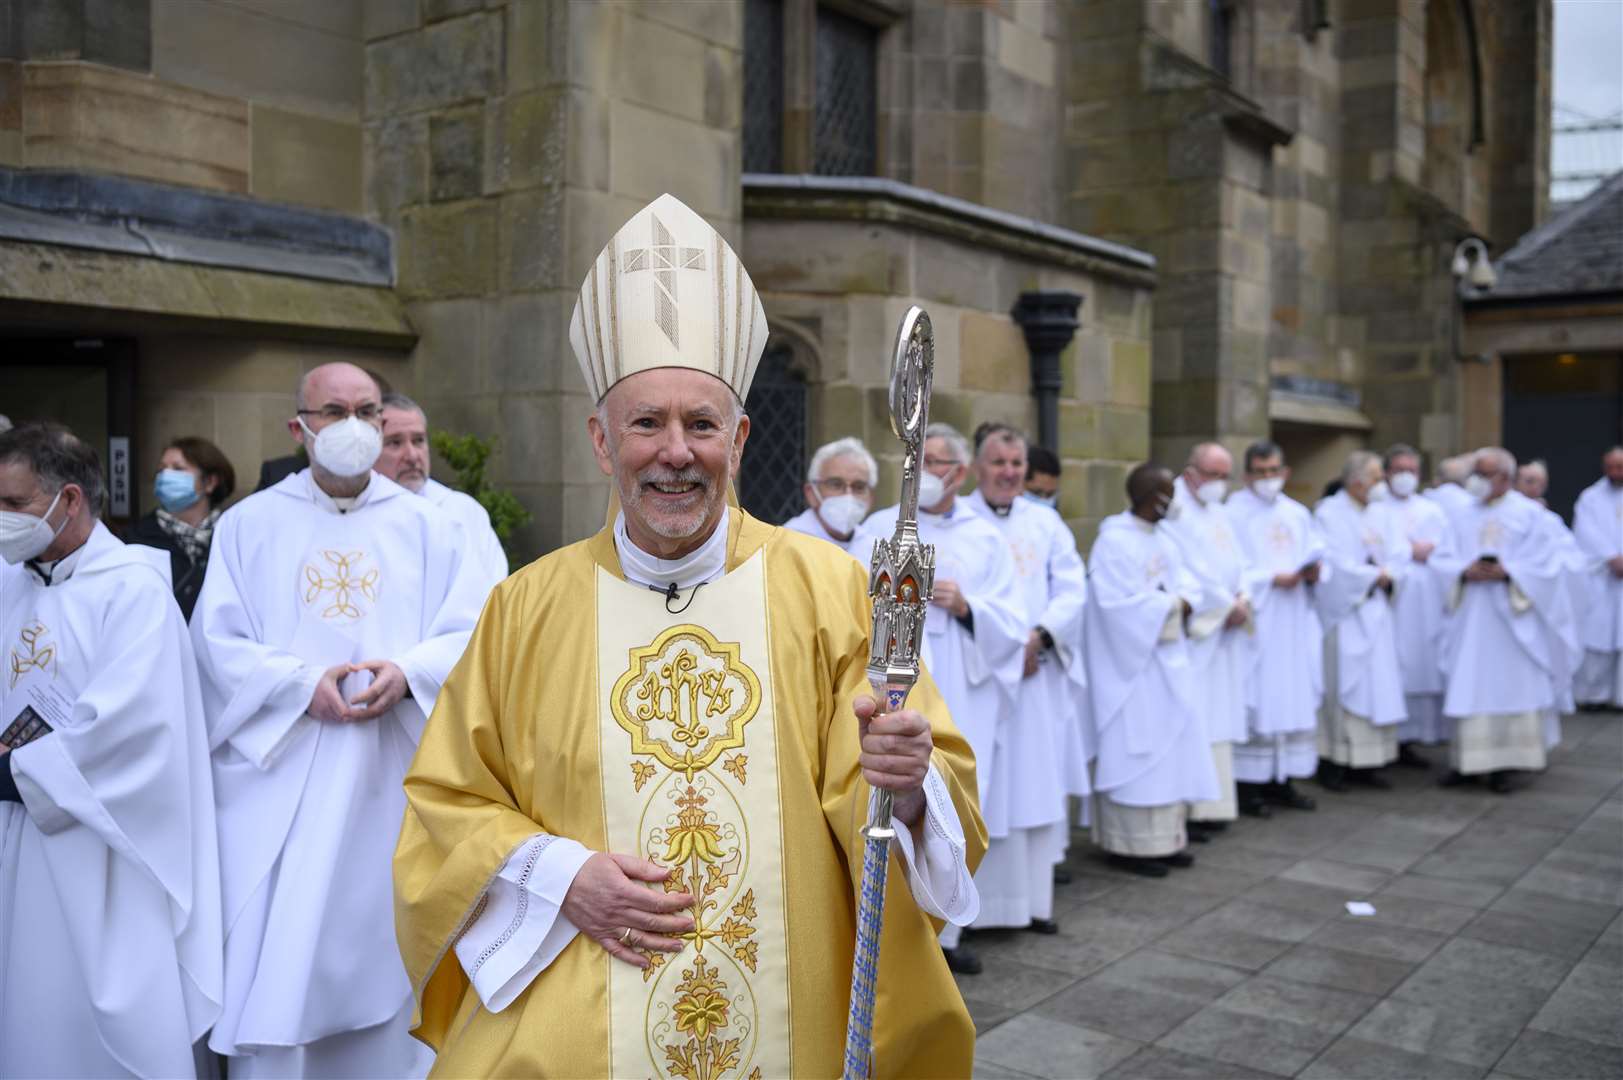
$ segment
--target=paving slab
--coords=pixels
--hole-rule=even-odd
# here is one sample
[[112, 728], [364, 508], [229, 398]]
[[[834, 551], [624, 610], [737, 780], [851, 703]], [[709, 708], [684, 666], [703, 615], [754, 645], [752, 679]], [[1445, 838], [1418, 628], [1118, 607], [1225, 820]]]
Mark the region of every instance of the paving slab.
[[1378, 1004], [1350, 1030], [1349, 1035], [1361, 1041], [1392, 1046], [1420, 1056], [1442, 1058], [1480, 1069], [1493, 1065], [1513, 1043], [1526, 1019], [1524, 1012], [1496, 1012], [1491, 1010], [1452, 1009], [1443, 1001], [1410, 1001], [1390, 999]]
[[[1616, 905], [1571, 899], [1518, 887], [1507, 889], [1488, 907], [1491, 911], [1527, 916], [1545, 921], [1602, 932], [1623, 910]], [[1623, 838], [1613, 837], [1613, 844], [1623, 844]]]
[[1247, 980], [1228, 992], [1215, 1003], [1215, 1007], [1268, 1019], [1290, 1021], [1335, 1035], [1344, 1031], [1365, 1014], [1380, 999], [1374, 995], [1309, 984], [1279, 977], [1270, 972]]
[[1044, 1002], [1035, 1011], [1040, 1015], [1143, 1043], [1154, 1042], [1206, 1005], [1203, 1000], [1112, 982], [1100, 976], [1082, 982]]
[[1350, 898], [1360, 898], [1379, 889], [1391, 879], [1392, 874], [1381, 870], [1323, 858], [1302, 860], [1280, 875], [1283, 879], [1345, 890]]
[[1344, 916], [1329, 922], [1309, 939], [1315, 944], [1362, 954], [1415, 962], [1423, 961], [1449, 940], [1445, 934], [1384, 924], [1375, 919]]
[[1334, 1039], [1334, 1033], [1312, 1026], [1236, 1012], [1213, 1005], [1201, 1010], [1158, 1041], [1157, 1045], [1197, 1057], [1206, 1058], [1282, 1076], [1294, 1076]]
[[1395, 878], [1378, 891], [1377, 895], [1395, 895], [1479, 908], [1484, 908], [1492, 904], [1505, 890], [1502, 884], [1428, 875], [1412, 871]]
[[1417, 966], [1415, 962], [1393, 959], [1300, 943], [1271, 963], [1264, 973], [1302, 983], [1378, 995], [1387, 994], [1397, 987]]
[[1142, 1045], [1103, 1032], [1076, 1026], [1033, 1013], [1027, 1013], [1005, 1022], [977, 1041], [977, 1059], [1043, 1077], [1070, 1077], [1079, 1080], [1092, 1080], [1133, 1055]]
[[1144, 1048], [1105, 1074], [1104, 1080], [1271, 1080], [1274, 1075], [1244, 1068], [1233, 1064], [1195, 1057], [1160, 1047], [1151, 1046]]
[[1548, 1032], [1530, 1030], [1521, 1035], [1497, 1065], [1497, 1071], [1528, 1080], [1546, 1080], [1551, 1077], [1569, 1080], [1614, 1080], [1623, 1073], [1623, 1048], [1607, 1046]]
[[1420, 1054], [1377, 1042], [1371, 1042], [1347, 1036], [1338, 1040], [1298, 1075], [1306, 1080], [1411, 1080], [1422, 1077], [1432, 1080], [1474, 1080], [1482, 1074], [1479, 1068], [1436, 1056]]
[[1477, 940], [1512, 945], [1574, 960], [1581, 958], [1598, 937], [1598, 931], [1538, 918], [1489, 910], [1480, 915], [1458, 932], [1460, 936]]

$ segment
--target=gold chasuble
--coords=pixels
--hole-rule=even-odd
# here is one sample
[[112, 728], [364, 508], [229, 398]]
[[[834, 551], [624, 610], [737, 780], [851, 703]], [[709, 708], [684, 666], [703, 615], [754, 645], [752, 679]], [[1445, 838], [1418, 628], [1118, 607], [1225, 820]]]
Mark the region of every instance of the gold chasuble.
[[[698, 589], [687, 609], [671, 615], [663, 594], [623, 581], [611, 529], [539, 560], [496, 588], [461, 662], [444, 685], [406, 782], [409, 804], [395, 861], [397, 930], [420, 1005], [414, 1033], [438, 1049], [437, 1076], [671, 1077], [692, 1080], [834, 1076], [841, 1070], [855, 929], [855, 896], [870, 789], [861, 779], [854, 697], [867, 692], [869, 605], [865, 570], [833, 545], [755, 521], [736, 509], [731, 515], [726, 575]], [[593, 941], [578, 935], [508, 1008], [494, 1015], [483, 1007], [451, 949], [493, 876], [513, 851], [537, 831], [572, 838], [594, 850], [633, 854], [672, 868], [668, 890], [694, 894], [696, 927], [680, 954], [654, 954], [647, 972], [612, 959]], [[879, 974], [875, 1060], [887, 1076], [968, 1076], [973, 1058], [973, 1027], [937, 944], [938, 925], [914, 903], [899, 856], [893, 855]], [[927, 675], [909, 700], [933, 722], [934, 762], [956, 804], [973, 868], [985, 847], [970, 751]]]

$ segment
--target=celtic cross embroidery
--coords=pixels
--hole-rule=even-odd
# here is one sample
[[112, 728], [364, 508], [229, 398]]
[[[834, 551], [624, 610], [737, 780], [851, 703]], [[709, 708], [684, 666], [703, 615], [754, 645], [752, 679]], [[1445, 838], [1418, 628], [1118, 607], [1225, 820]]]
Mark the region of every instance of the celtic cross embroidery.
[[305, 586], [304, 601], [308, 606], [330, 595], [330, 602], [321, 612], [322, 619], [360, 619], [368, 612], [357, 602], [363, 599], [369, 603], [376, 601], [379, 571], [374, 568], [364, 573], [359, 569], [367, 556], [362, 552], [344, 552], [325, 550], [320, 554], [330, 567], [330, 574], [315, 565], [307, 563], [304, 569]]
[[655, 320], [674, 347], [680, 348], [677, 315], [677, 269], [689, 269], [702, 271], [706, 269], [705, 250], [701, 247], [677, 246], [670, 232], [657, 217], [651, 214], [653, 241], [651, 247], [634, 249], [626, 251], [624, 274], [650, 270], [653, 274], [657, 290], [655, 301]]

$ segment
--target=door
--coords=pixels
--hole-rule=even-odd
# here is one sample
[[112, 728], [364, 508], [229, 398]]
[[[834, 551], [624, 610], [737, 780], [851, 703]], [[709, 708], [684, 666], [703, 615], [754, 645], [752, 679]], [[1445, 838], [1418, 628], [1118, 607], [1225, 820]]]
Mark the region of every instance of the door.
[[1520, 462], [1539, 458], [1547, 463], [1551, 481], [1546, 496], [1548, 506], [1570, 522], [1577, 495], [1601, 474], [1601, 459], [1607, 450], [1623, 441], [1623, 357], [1616, 354], [1568, 354], [1510, 357], [1504, 360], [1503, 444]]

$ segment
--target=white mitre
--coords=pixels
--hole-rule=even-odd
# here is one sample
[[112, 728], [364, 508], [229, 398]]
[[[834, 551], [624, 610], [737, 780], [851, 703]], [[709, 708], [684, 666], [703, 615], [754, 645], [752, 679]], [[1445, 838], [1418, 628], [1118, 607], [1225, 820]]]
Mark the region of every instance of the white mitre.
[[710, 224], [673, 196], [665, 193], [633, 216], [604, 247], [581, 286], [570, 324], [570, 342], [595, 402], [624, 377], [652, 368], [683, 367], [707, 372], [723, 380], [744, 401], [766, 343], [768, 322], [755, 289], [734, 251]]

